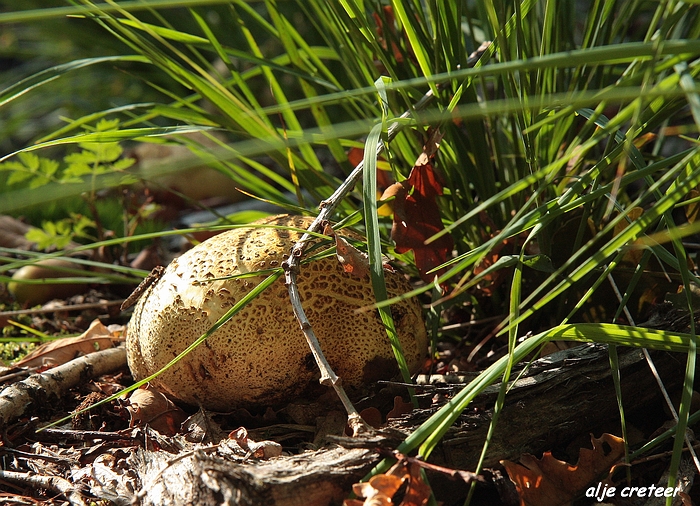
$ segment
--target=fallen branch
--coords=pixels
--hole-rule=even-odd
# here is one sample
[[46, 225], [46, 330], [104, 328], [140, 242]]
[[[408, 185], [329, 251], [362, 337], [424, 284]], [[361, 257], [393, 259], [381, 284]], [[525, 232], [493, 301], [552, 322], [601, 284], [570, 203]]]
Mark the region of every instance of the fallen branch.
[[71, 505], [78, 506], [88, 506], [80, 493], [71, 482], [63, 478], [56, 476], [46, 476], [27, 473], [0, 470], [0, 480], [11, 482], [29, 488], [37, 488], [49, 490], [60, 493], [65, 496]]
[[124, 347], [110, 348], [85, 355], [41, 373], [34, 374], [24, 380], [6, 387], [0, 394], [0, 428], [4, 428], [14, 420], [22, 416], [33, 406], [43, 406], [60, 398], [72, 388], [92, 378], [116, 371], [126, 366], [126, 352]]
[[189, 453], [185, 458], [174, 461], [169, 453], [140, 450], [131, 458], [130, 467], [136, 471], [145, 486], [138, 498], [142, 506], [152, 506], [166, 504], [196, 504], [205, 506], [223, 504], [235, 504], [242, 506], [270, 505], [299, 506], [324, 506], [341, 503], [354, 483], [366, 473], [378, 460], [378, 455], [370, 450], [358, 449], [349, 450], [337, 447], [292, 456], [267, 460], [245, 461], [241, 459], [233, 461], [203, 451]]
[[61, 312], [66, 311], [81, 311], [91, 309], [101, 309], [114, 306], [118, 306], [123, 304], [124, 300], [115, 300], [111, 301], [105, 301], [90, 303], [70, 304], [66, 304], [30, 309], [25, 309], [9, 311], [4, 311], [0, 312], [0, 318], [12, 318], [18, 316], [32, 315], [41, 314]]

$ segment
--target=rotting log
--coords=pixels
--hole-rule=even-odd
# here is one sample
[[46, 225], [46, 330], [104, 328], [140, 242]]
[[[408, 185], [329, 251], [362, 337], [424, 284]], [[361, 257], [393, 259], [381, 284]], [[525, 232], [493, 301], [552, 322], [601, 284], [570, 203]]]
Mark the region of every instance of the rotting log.
[[138, 498], [141, 505], [194, 504], [202, 506], [235, 505], [323, 506], [331, 504], [341, 504], [354, 482], [358, 481], [379, 459], [371, 450], [334, 447], [295, 455], [265, 460], [228, 459], [202, 451], [192, 452], [183, 458], [175, 458], [169, 453], [139, 450], [131, 459], [142, 482], [142, 489]]
[[[335, 447], [262, 461], [251, 459], [232, 460], [209, 452], [193, 452], [183, 459], [163, 452], [141, 451], [131, 459], [141, 482], [140, 503], [145, 505], [174, 504], [297, 505], [323, 506], [341, 504], [351, 489], [351, 484], [360, 480], [381, 459], [373, 448], [376, 444], [360, 437], [338, 440], [348, 448]], [[496, 466], [501, 459], [516, 460], [524, 452], [540, 455], [543, 451], [559, 447], [582, 435], [604, 431], [619, 433], [619, 415], [606, 346], [587, 344], [559, 352], [534, 362], [525, 375], [514, 384], [509, 392], [487, 455], [486, 467]], [[497, 384], [479, 395], [447, 434], [430, 459], [440, 464], [457, 469], [473, 470], [481, 452], [491, 416], [491, 411], [498, 389]], [[661, 412], [658, 387], [639, 349], [619, 349], [623, 404], [628, 414], [644, 410], [655, 413]], [[682, 385], [685, 358], [682, 354], [653, 353], [655, 365], [670, 392]], [[392, 422], [391, 426], [407, 433], [414, 430], [440, 406], [419, 410]], [[466, 490], [466, 486], [428, 474], [439, 501], [442, 493], [454, 499]], [[438, 391], [445, 397], [464, 386], [451, 381], [467, 381], [471, 378], [455, 376], [432, 378], [430, 396]]]
[[[578, 436], [598, 435], [601, 430], [621, 435], [620, 416], [610, 366], [608, 349], [605, 345], [585, 344], [555, 353], [534, 362], [527, 373], [510, 388], [484, 462], [485, 467], [495, 466], [502, 459], [517, 460], [522, 453], [538, 454], [545, 450], [562, 447]], [[442, 464], [472, 470], [478, 461], [500, 385], [493, 385], [479, 395], [446, 435], [433, 457]], [[618, 348], [618, 354], [621, 380], [622, 403], [627, 414], [644, 411], [649, 415], [644, 422], [654, 423], [650, 415], [662, 415], [659, 424], [666, 420], [660, 390], [640, 349]], [[651, 352], [652, 359], [668, 391], [677, 391], [682, 384], [685, 367], [685, 356], [679, 353]], [[395, 428], [411, 430], [420, 420], [434, 411], [429, 409], [422, 417], [418, 412], [395, 423]]]

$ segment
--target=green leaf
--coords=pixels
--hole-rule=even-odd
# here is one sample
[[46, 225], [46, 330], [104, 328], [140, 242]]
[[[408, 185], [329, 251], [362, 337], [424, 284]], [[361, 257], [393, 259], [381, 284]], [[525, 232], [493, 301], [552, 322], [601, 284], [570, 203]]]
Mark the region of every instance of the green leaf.
[[550, 272], [550, 273], [555, 271], [551, 258], [550, 259], [547, 255], [540, 254], [536, 255], [523, 255], [522, 261], [524, 265], [529, 267], [535, 270], [543, 272]]
[[81, 176], [93, 173], [92, 167], [86, 163], [79, 162], [75, 161], [71, 161], [70, 165], [64, 170], [62, 176], [61, 181], [65, 183], [72, 182], [81, 182], [82, 180]]
[[[17, 170], [17, 168], [11, 169], [8, 167], [6, 170], [12, 170], [12, 173], [8, 176], [7, 180], [7, 184], [11, 185], [23, 182], [33, 177], [32, 172], [25, 172], [21, 170]], [[9, 162], [2, 165], [6, 166], [13, 162]], [[20, 164], [16, 164], [21, 168], [25, 168]]]

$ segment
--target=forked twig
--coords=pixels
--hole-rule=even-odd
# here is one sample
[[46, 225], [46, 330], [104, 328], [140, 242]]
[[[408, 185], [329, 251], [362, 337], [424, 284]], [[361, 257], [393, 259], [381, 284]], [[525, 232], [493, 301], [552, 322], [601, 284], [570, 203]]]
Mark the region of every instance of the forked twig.
[[[355, 434], [369, 430], [369, 426], [364, 422], [342, 387], [341, 380], [334, 372], [324, 356], [318, 340], [308, 319], [303, 309], [297, 285], [297, 276], [299, 272], [301, 259], [305, 249], [312, 237], [311, 233], [320, 231], [323, 223], [328, 220], [337, 206], [351, 191], [361, 177], [365, 160], [361, 160], [345, 180], [327, 200], [322, 201], [319, 206], [320, 212], [302, 236], [292, 248], [289, 258], [282, 264], [285, 274], [285, 284], [287, 285], [291, 303], [294, 312], [321, 373], [320, 383], [327, 386], [332, 386], [344, 406], [348, 415], [348, 423]], [[433, 99], [434, 95], [431, 89], [417, 102], [413, 108], [405, 111], [398, 119], [407, 119], [414, 112], [425, 108]], [[489, 46], [485, 43], [468, 58], [468, 65], [473, 66]], [[391, 141], [397, 134], [401, 125], [400, 121], [395, 121], [388, 127], [386, 140]], [[377, 146], [376, 157], [385, 149], [385, 143], [380, 141]]]
[[[360, 161], [346, 179], [327, 200], [322, 201], [319, 207], [320, 212], [309, 227], [307, 232], [293, 246], [289, 257], [282, 265], [285, 272], [285, 284], [287, 285], [291, 303], [294, 313], [306, 338], [308, 344], [321, 373], [320, 383], [334, 388], [348, 415], [348, 423], [355, 434], [369, 430], [369, 426], [365, 423], [350, 400], [342, 386], [340, 378], [335, 374], [324, 355], [314, 331], [303, 309], [297, 283], [297, 277], [302, 256], [308, 243], [313, 237], [311, 233], [320, 231], [323, 222], [328, 220], [339, 203], [354, 187], [362, 175], [364, 161]], [[415, 106], [416, 110], [426, 106], [434, 97], [430, 89]], [[399, 131], [399, 123], [395, 122], [388, 128], [387, 139], [392, 140]], [[377, 147], [377, 157], [384, 150], [384, 143], [380, 142]], [[407, 110], [399, 118], [408, 118], [412, 111]]]

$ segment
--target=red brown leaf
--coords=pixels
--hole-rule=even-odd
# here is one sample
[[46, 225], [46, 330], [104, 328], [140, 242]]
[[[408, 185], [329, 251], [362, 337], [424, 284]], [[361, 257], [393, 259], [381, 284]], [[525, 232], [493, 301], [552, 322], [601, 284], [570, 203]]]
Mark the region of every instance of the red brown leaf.
[[370, 269], [368, 256], [356, 248], [345, 239], [333, 230], [329, 223], [324, 223], [323, 233], [335, 239], [336, 247], [336, 257], [343, 268], [344, 272], [348, 273], [357, 278], [363, 278], [369, 275]]
[[604, 434], [598, 439], [591, 437], [593, 449], [581, 448], [577, 465], [572, 465], [556, 459], [547, 451], [540, 460], [529, 454], [522, 455], [518, 464], [506, 460], [501, 462], [506, 469], [510, 478], [515, 484], [521, 498], [521, 506], [558, 506], [566, 504], [585, 490], [588, 485], [603, 474], [608, 473], [624, 454], [624, 440], [609, 434]]
[[431, 489], [425, 482], [422, 477], [421, 470], [419, 466], [413, 463], [408, 463], [409, 479], [409, 484], [404, 499], [401, 504], [401, 506], [423, 506], [427, 504], [431, 495]]
[[387, 420], [391, 418], [398, 418], [404, 414], [408, 414], [412, 412], [414, 407], [412, 403], [408, 402], [404, 402], [401, 396], [394, 396], [394, 403], [393, 408], [387, 415]]
[[[378, 169], [376, 172], [377, 186], [380, 191], [385, 189], [393, 183], [393, 180], [390, 168], [386, 161], [383, 157], [378, 157]], [[364, 155], [364, 149], [355, 147], [354, 147], [347, 151], [348, 160], [354, 168], [361, 162], [363, 161]]]
[[429, 139], [411, 171], [407, 180], [393, 185], [385, 192], [385, 196], [394, 195], [394, 220], [392, 228], [392, 238], [396, 245], [396, 252], [403, 253], [413, 249], [417, 267], [423, 280], [430, 283], [435, 276], [443, 273], [444, 269], [431, 273], [432, 270], [445, 262], [453, 246], [453, 241], [449, 233], [426, 245], [427, 240], [444, 229], [436, 197], [443, 194], [443, 185], [433, 167], [431, 161], [439, 146], [442, 135], [438, 129], [431, 133]]
[[141, 426], [148, 424], [154, 429], [162, 434], [171, 436], [179, 432], [182, 423], [187, 417], [186, 413], [178, 407], [163, 394], [149, 385], [146, 385], [132, 392], [129, 398], [129, 403], [126, 408], [130, 415], [130, 426]]
[[420, 466], [413, 462], [401, 460], [385, 473], [374, 476], [367, 482], [354, 484], [353, 491], [357, 496], [365, 498], [364, 502], [354, 499], [346, 500], [343, 506], [390, 506], [394, 504], [394, 497], [405, 482], [407, 487], [399, 506], [423, 506], [428, 503], [431, 493], [431, 489], [423, 480]]

